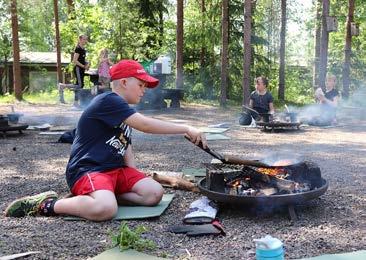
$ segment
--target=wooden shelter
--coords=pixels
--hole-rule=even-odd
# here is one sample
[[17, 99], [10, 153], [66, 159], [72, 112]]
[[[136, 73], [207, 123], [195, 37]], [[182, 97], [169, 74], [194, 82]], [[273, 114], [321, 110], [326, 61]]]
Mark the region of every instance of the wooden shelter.
[[[45, 89], [52, 85], [56, 87], [57, 81], [57, 57], [56, 52], [20, 52], [21, 76], [21, 82], [22, 90], [36, 91]], [[0, 75], [1, 89], [5, 89], [6, 85], [12, 92], [13, 78], [13, 61], [11, 58], [6, 64], [6, 66], [0, 67]], [[71, 61], [69, 55], [68, 57], [63, 55], [61, 58], [62, 67], [66, 67]], [[64, 83], [67, 72], [63, 72], [62, 75]]]

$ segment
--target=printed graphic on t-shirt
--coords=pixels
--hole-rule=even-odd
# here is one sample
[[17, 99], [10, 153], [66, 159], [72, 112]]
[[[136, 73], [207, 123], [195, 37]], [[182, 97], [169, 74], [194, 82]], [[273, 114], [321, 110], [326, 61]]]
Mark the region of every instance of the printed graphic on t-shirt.
[[114, 135], [110, 139], [106, 141], [106, 144], [111, 146], [116, 149], [121, 156], [124, 156], [125, 153], [127, 148], [130, 141], [131, 132], [132, 132], [131, 128], [127, 125], [123, 123], [122, 123], [120, 127], [122, 131], [120, 135], [118, 137]]

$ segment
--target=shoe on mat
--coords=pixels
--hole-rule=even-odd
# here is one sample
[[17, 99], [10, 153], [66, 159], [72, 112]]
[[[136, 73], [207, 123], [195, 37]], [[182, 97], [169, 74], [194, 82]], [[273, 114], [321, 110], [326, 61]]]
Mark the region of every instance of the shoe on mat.
[[58, 194], [56, 192], [52, 191], [48, 191], [36, 195], [24, 197], [16, 200], [11, 203], [6, 209], [4, 213], [6, 217], [17, 217], [34, 216], [38, 216], [39, 214], [39, 209], [42, 202], [47, 199], [52, 198], [56, 199], [58, 198]]

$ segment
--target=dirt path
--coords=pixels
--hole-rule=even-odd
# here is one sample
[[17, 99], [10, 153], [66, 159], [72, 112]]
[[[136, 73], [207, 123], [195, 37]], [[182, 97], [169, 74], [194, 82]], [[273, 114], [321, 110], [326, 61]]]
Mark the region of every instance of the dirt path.
[[[300, 220], [295, 223], [290, 222], [286, 212], [279, 211], [273, 214], [259, 217], [252, 213], [247, 208], [221, 210], [219, 217], [227, 233], [226, 237], [214, 237], [208, 236], [193, 238], [164, 232], [168, 226], [181, 223], [190, 203], [201, 195], [186, 192], [166, 190], [168, 192], [176, 192], [176, 196], [169, 208], [161, 217], [153, 220], [129, 221], [130, 226], [141, 224], [150, 227], [150, 232], [146, 235], [158, 243], [158, 249], [149, 253], [156, 255], [164, 254], [173, 259], [189, 258], [188, 251], [192, 259], [254, 259], [254, 247], [253, 239], [269, 234], [283, 240], [285, 247], [287, 260], [329, 253], [347, 252], [366, 248], [366, 197], [365, 193], [366, 181], [366, 122], [351, 120], [337, 127], [325, 129], [307, 127], [299, 131], [276, 133], [264, 133], [257, 129], [244, 128], [238, 125], [238, 111], [226, 110], [205, 106], [187, 106], [180, 110], [150, 111], [142, 112], [163, 119], [203, 126], [226, 122], [231, 124], [230, 130], [225, 133], [231, 140], [211, 141], [210, 146], [219, 152], [251, 158], [258, 155], [273, 152], [286, 152], [299, 155], [318, 164], [322, 171], [322, 176], [330, 182], [329, 190], [320, 198], [299, 206], [297, 210]], [[68, 222], [60, 218], [29, 218], [17, 219], [5, 218], [0, 215], [0, 255], [12, 254], [28, 251], [42, 251], [42, 255], [35, 255], [31, 259], [84, 259], [97, 255], [111, 246], [110, 232], [117, 232], [120, 221], [112, 221], [100, 223], [86, 222]], [[40, 135], [37, 131], [27, 131], [22, 135], [10, 135], [6, 138], [0, 137], [0, 211], [3, 212], [7, 204], [17, 197], [36, 193], [52, 189], [63, 195], [68, 192], [64, 176], [64, 171], [68, 158], [70, 145], [55, 143], [57, 136]], [[147, 172], [155, 171], [179, 171], [187, 167], [200, 167], [201, 162], [209, 162], [212, 158], [179, 136], [150, 135], [134, 132], [134, 149], [138, 167]], [[81, 112], [71, 110], [68, 105], [49, 106], [16, 104], [15, 110], [24, 114], [22, 119], [32, 123], [51, 123], [55, 129], [71, 129], [75, 124]], [[0, 111], [4, 113], [10, 110], [9, 106], [0, 105]]]

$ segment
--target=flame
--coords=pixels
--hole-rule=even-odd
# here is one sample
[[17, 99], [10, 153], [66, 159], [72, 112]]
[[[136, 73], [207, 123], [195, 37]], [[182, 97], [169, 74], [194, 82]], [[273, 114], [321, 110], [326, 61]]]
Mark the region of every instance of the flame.
[[281, 159], [283, 160], [279, 160], [274, 163], [273, 166], [287, 166], [293, 164], [293, 160], [289, 159]]
[[235, 182], [230, 185], [233, 187], [238, 187], [240, 184], [240, 180], [235, 180]]
[[261, 173], [273, 176], [280, 174], [284, 174], [285, 173], [284, 169], [280, 168], [258, 168], [257, 171], [261, 172]]

